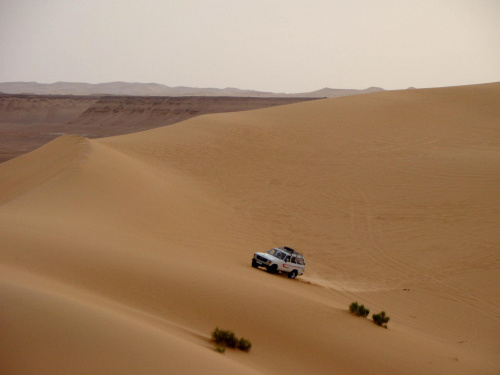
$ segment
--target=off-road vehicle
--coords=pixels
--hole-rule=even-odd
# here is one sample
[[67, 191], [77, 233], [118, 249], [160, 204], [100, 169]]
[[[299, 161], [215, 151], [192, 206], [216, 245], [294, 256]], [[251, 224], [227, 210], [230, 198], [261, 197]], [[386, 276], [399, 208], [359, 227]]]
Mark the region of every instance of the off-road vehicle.
[[302, 254], [289, 247], [281, 247], [273, 248], [266, 253], [256, 252], [252, 260], [252, 267], [256, 268], [261, 267], [266, 268], [269, 273], [273, 273], [282, 272], [287, 274], [289, 278], [293, 279], [298, 276], [303, 275], [305, 268], [305, 261]]

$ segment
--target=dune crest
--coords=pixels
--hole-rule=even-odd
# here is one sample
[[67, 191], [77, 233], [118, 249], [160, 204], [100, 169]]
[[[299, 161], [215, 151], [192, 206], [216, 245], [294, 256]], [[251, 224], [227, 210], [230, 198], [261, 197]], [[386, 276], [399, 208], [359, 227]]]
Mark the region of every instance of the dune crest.
[[[0, 321], [7, 323], [0, 342], [1, 373], [127, 373], [310, 373], [459, 374], [498, 374], [500, 342], [499, 294], [500, 144], [500, 84], [434, 89], [387, 92], [309, 102], [245, 112], [201, 116], [178, 124], [129, 135], [91, 140], [72, 136], [63, 136], [33, 152], [0, 165], [0, 294], [7, 307], [0, 310]], [[296, 247], [306, 255], [306, 274], [294, 281], [249, 267], [252, 253], [281, 245]], [[224, 356], [214, 352], [209, 333], [217, 326], [230, 329], [253, 343], [249, 354], [227, 350]], [[387, 331], [346, 311], [352, 301], [363, 303], [373, 312], [386, 311], [391, 318]]]

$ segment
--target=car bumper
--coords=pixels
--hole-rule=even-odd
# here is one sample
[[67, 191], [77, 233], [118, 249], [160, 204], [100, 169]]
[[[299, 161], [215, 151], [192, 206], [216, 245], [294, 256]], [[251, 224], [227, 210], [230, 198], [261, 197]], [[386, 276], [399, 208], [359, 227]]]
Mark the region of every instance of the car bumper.
[[252, 261], [256, 263], [259, 266], [263, 267], [267, 267], [270, 263], [269, 261], [262, 259], [257, 258], [256, 256], [252, 258]]

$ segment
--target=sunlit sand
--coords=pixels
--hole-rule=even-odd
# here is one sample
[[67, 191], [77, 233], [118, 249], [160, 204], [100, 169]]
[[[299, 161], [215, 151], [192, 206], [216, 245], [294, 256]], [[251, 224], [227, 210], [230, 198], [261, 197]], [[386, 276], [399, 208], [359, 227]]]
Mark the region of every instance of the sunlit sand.
[[[201, 116], [170, 126], [122, 136], [96, 139], [65, 135], [32, 152], [0, 164], [0, 374], [234, 374], [498, 374], [500, 370], [500, 230], [500, 83], [481, 85], [435, 89], [395, 91], [307, 102], [252, 111]], [[286, 245], [296, 248], [306, 256], [306, 274], [293, 280], [250, 267], [253, 252]], [[253, 343], [250, 353], [228, 350], [223, 355], [215, 351], [209, 335], [216, 326], [233, 330]], [[348, 305], [355, 300], [375, 313], [384, 310], [390, 317], [388, 330], [348, 313]]]

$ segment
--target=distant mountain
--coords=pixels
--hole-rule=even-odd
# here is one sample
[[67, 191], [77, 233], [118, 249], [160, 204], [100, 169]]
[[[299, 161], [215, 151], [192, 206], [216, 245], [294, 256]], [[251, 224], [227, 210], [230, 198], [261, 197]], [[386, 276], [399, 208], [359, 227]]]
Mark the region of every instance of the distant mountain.
[[214, 88], [174, 87], [170, 87], [162, 84], [152, 83], [137, 83], [115, 82], [95, 84], [67, 82], [58, 82], [50, 84], [43, 84], [35, 82], [6, 82], [0, 84], [0, 92], [7, 94], [63, 95], [99, 95], [142, 96], [218, 96], [241, 97], [306, 97], [313, 98], [328, 97], [328, 98], [383, 91], [383, 88], [373, 87], [364, 90], [346, 89], [337, 89], [325, 88], [312, 92], [287, 94], [283, 93], [264, 92], [251, 90], [244, 90], [236, 88], [226, 88], [222, 89]]

